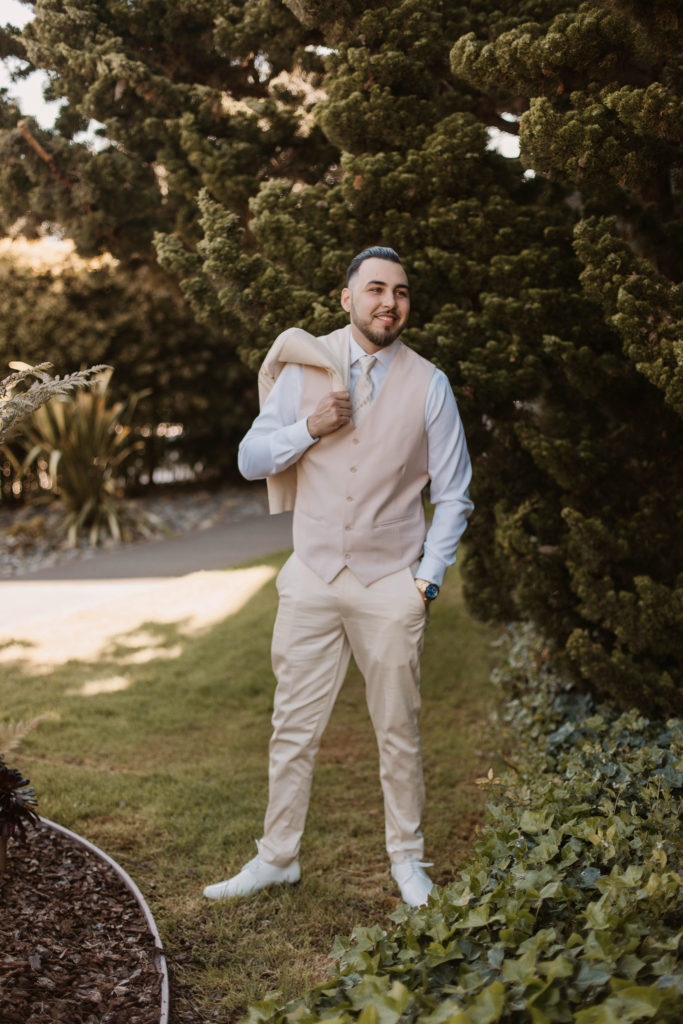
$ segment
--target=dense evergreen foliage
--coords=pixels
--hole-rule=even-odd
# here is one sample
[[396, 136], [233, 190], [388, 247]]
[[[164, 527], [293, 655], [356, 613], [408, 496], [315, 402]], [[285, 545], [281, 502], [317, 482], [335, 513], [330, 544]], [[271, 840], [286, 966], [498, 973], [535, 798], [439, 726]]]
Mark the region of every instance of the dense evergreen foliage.
[[[484, 617], [533, 618], [552, 640], [557, 660], [602, 694], [663, 712], [682, 707], [681, 496], [680, 337], [680, 105], [674, 7], [662, 4], [646, 10], [632, 4], [526, 3], [509, 16], [482, 2], [467, 9], [406, 1], [349, 11], [342, 40], [328, 61], [327, 100], [317, 108], [318, 122], [342, 155], [315, 185], [265, 182], [251, 204], [253, 216], [247, 229], [209, 189], [202, 196], [204, 240], [193, 255], [176, 239], [160, 239], [161, 262], [175, 267], [198, 314], [232, 326], [243, 340], [241, 351], [254, 367], [277, 331], [294, 322], [321, 332], [340, 323], [336, 295], [343, 266], [354, 250], [381, 239], [404, 254], [417, 299], [407, 341], [443, 366], [455, 384], [476, 464], [473, 493], [477, 509], [468, 538], [468, 595]], [[521, 113], [522, 163], [538, 172], [533, 180], [489, 150], [483, 124], [500, 125], [503, 112]], [[306, 10], [324, 24], [326, 5], [309, 3]]]
[[530, 4], [524, 23], [486, 39], [469, 33], [452, 50], [453, 71], [483, 90], [504, 88], [528, 105], [520, 126], [523, 163], [572, 190], [568, 200], [579, 213], [573, 236], [581, 289], [566, 317], [544, 322], [532, 348], [545, 362], [534, 391], [523, 395], [512, 380], [507, 401], [524, 400], [520, 412], [505, 433], [512, 473], [524, 475], [523, 495], [497, 490], [495, 504], [482, 508], [477, 533], [469, 592], [481, 608], [482, 581], [497, 584], [523, 614], [530, 614], [567, 653], [575, 670], [601, 693], [663, 713], [683, 707], [683, 543], [682, 386], [683, 156], [683, 68], [680, 57], [681, 16], [675, 3], [594, 0], [581, 4]]
[[[36, 18], [22, 34], [3, 33], [3, 50], [50, 69], [52, 94], [68, 99], [53, 133], [19, 125], [12, 107], [2, 107], [0, 202], [5, 229], [22, 217], [27, 233], [46, 222], [60, 224], [86, 255], [110, 250], [119, 264], [64, 289], [48, 289], [35, 305], [70, 306], [64, 333], [36, 314], [34, 345], [40, 346], [42, 325], [60, 352], [90, 337], [84, 358], [113, 362], [126, 388], [155, 387], [154, 418], [185, 423], [187, 452], [220, 465], [255, 405], [252, 376], [234, 354], [254, 369], [278, 331], [295, 323], [322, 332], [343, 323], [337, 297], [344, 267], [354, 252], [373, 242], [392, 244], [402, 253], [414, 285], [414, 309], [406, 340], [447, 370], [456, 390], [475, 462], [473, 495], [477, 508], [467, 539], [467, 593], [484, 618], [533, 619], [550, 640], [556, 662], [603, 695], [663, 713], [683, 707], [682, 427], [681, 344], [681, 111], [680, 16], [672, 0], [527, 0], [503, 10], [491, 0], [456, 7], [442, 0], [245, 2], [102, 2], [81, 7], [58, 0], [35, 0]], [[487, 126], [516, 132], [519, 115], [522, 163], [505, 159], [489, 148]], [[101, 122], [108, 142], [98, 153], [73, 138], [91, 116]], [[103, 318], [77, 328], [84, 287]], [[175, 278], [201, 326], [191, 324]], [[152, 261], [153, 234], [162, 269]]]

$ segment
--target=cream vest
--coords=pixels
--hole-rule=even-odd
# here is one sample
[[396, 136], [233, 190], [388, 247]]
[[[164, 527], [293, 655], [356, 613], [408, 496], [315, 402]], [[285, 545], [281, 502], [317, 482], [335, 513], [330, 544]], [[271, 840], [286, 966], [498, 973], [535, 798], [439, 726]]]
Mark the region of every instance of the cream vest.
[[[299, 558], [328, 583], [345, 567], [365, 586], [420, 559], [426, 531], [421, 492], [428, 480], [428, 456], [425, 426], [425, 401], [435, 367], [409, 348], [401, 344], [369, 410], [358, 429], [349, 424], [317, 441], [297, 462], [296, 500], [293, 523], [294, 548]], [[299, 418], [312, 414], [320, 398], [330, 390], [327, 372], [305, 365]]]

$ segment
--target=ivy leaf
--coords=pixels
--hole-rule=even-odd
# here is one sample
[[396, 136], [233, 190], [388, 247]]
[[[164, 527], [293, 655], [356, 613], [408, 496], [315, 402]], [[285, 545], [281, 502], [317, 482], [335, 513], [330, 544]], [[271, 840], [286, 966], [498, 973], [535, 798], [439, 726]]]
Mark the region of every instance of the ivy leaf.
[[532, 834], [546, 831], [552, 826], [554, 818], [554, 814], [544, 811], [539, 811], [535, 812], [527, 810], [522, 814], [520, 822], [520, 829], [527, 834]]
[[419, 1018], [421, 1024], [470, 1024], [471, 1020], [467, 1012], [462, 1009], [460, 1003], [453, 999], [443, 999], [433, 1013]]
[[602, 898], [600, 901], [588, 905], [585, 912], [585, 918], [589, 927], [598, 930], [605, 930], [610, 928], [613, 922], [613, 918], [605, 909]]
[[473, 1006], [469, 1008], [469, 1014], [474, 1024], [492, 1024], [500, 1019], [505, 1006], [506, 999], [504, 985], [499, 981], [495, 981], [484, 990], [476, 999]]
[[575, 724], [567, 720], [559, 729], [552, 733], [547, 738], [547, 743], [552, 746], [561, 743], [575, 732], [576, 728]]
[[566, 956], [560, 955], [550, 961], [540, 964], [540, 969], [550, 982], [556, 979], [573, 977], [575, 966]]
[[559, 895], [563, 892], [564, 888], [563, 883], [558, 881], [547, 883], [541, 890], [539, 894], [539, 901], [549, 899]]
[[581, 886], [587, 888], [594, 887], [596, 882], [600, 880], [602, 876], [600, 870], [593, 866], [589, 866], [583, 870], [579, 876], [579, 881]]
[[508, 983], [522, 984], [529, 978], [533, 978], [536, 972], [536, 967], [537, 959], [534, 951], [530, 950], [518, 958], [507, 958], [503, 965], [503, 980]]
[[611, 977], [611, 973], [607, 970], [593, 966], [586, 962], [582, 963], [577, 977], [575, 983], [579, 991], [585, 991], [589, 989], [598, 989], [608, 983]]
[[358, 1019], [359, 1024], [396, 1024], [412, 999], [411, 993], [400, 981], [395, 981], [387, 992], [387, 977], [376, 975], [367, 975], [360, 984], [349, 993], [353, 1008], [362, 1010]]
[[551, 1018], [546, 1015], [542, 1010], [535, 1006], [531, 1006], [529, 1009], [532, 1024], [551, 1024]]
[[631, 986], [611, 996], [600, 1006], [577, 1012], [575, 1019], [575, 1024], [632, 1024], [636, 1022], [655, 1018], [662, 1005], [664, 998], [662, 993], [651, 987]]

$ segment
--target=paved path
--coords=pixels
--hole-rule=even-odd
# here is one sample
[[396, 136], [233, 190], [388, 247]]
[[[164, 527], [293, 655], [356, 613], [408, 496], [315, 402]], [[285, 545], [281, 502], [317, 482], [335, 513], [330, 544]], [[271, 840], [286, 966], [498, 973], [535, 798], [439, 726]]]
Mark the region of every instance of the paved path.
[[10, 634], [19, 627], [71, 612], [94, 608], [128, 596], [133, 601], [165, 579], [182, 577], [195, 572], [225, 569], [270, 554], [291, 549], [291, 513], [277, 516], [259, 515], [251, 519], [224, 523], [202, 530], [195, 530], [167, 540], [140, 543], [100, 552], [88, 558], [73, 561], [8, 580], [0, 580], [0, 637]]

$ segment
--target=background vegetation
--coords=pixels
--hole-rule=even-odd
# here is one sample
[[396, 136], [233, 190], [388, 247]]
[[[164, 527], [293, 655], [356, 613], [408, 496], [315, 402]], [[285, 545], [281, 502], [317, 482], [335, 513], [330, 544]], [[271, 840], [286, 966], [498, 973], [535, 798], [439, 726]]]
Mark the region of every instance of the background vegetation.
[[[227, 669], [202, 639], [177, 675], [141, 667], [133, 690], [99, 697], [82, 720], [70, 716], [69, 678], [91, 671], [72, 664], [49, 681], [69, 728], [45, 725], [31, 776], [68, 824], [86, 824], [160, 897], [155, 908], [174, 949], [178, 985], [193, 999], [201, 976], [205, 997], [231, 1015], [275, 980], [282, 996], [254, 1012], [255, 1019], [330, 1019], [392, 1024], [404, 1014], [426, 1022], [679, 1020], [680, 1014], [680, 723], [666, 718], [683, 709], [682, 223], [683, 167], [681, 16], [676, 0], [523, 0], [513, 5], [480, 0], [459, 6], [443, 0], [136, 0], [73, 4], [60, 0], [28, 0], [35, 17], [24, 31], [0, 29], [0, 55], [17, 57], [21, 75], [43, 67], [63, 108], [52, 131], [44, 131], [0, 97], [0, 231], [32, 238], [48, 233], [73, 240], [81, 261], [37, 274], [5, 256], [0, 262], [0, 358], [113, 364], [115, 400], [149, 388], [137, 420], [146, 444], [137, 479], [149, 479], [172, 446], [192, 472], [221, 479], [234, 468], [234, 445], [255, 409], [254, 368], [277, 332], [293, 323], [321, 332], [341, 323], [337, 295], [344, 267], [356, 250], [381, 240], [401, 251], [415, 288], [415, 309], [406, 340], [446, 370], [457, 393], [475, 465], [472, 520], [464, 569], [468, 605], [481, 619], [533, 622], [544, 640], [520, 653], [515, 727], [532, 744], [494, 787], [496, 820], [469, 868], [438, 906], [358, 934], [353, 947], [339, 946], [344, 975], [281, 1011], [279, 1004], [317, 980], [324, 939], [358, 921], [375, 925], [390, 904], [384, 870], [368, 904], [368, 876], [351, 880], [332, 814], [312, 823], [316, 861], [340, 887], [304, 882], [305, 916], [293, 893], [264, 894], [231, 917], [221, 907], [197, 909], [195, 893], [207, 871], [224, 867], [224, 849], [253, 836], [253, 778], [226, 748], [198, 772], [186, 770], [214, 720]], [[463, 653], [459, 639], [441, 633], [443, 692], [428, 695], [443, 727], [427, 740], [444, 769], [441, 862], [458, 849], [461, 808], [450, 805], [453, 725], [475, 678], [448, 704]], [[267, 648], [261, 611], [221, 626], [220, 649], [234, 652], [228, 673], [252, 719], [220, 722], [221, 735], [265, 739], [267, 697], [244, 657], [246, 637]], [[356, 804], [334, 753], [323, 782], [352, 815]], [[492, 129], [520, 135], [521, 160], [506, 160], [489, 145]], [[26, 672], [15, 666], [16, 714], [30, 711]], [[245, 961], [253, 970], [233, 1000], [220, 989], [243, 975]], [[568, 677], [608, 703], [564, 693]], [[101, 127], [96, 147], [79, 136], [91, 119]], [[223, 832], [205, 828], [210, 806], [225, 824]], [[381, 852], [364, 848], [371, 873]], [[262, 953], [254, 958], [253, 934], [263, 934]], [[161, 736], [163, 757], [148, 743]]]
[[[116, 365], [115, 389], [152, 389], [139, 411], [146, 424], [147, 478], [167, 445], [158, 424], [183, 424], [172, 445], [193, 468], [223, 477], [234, 465], [234, 444], [255, 409], [253, 370], [277, 331], [294, 323], [324, 331], [340, 323], [337, 296], [342, 271], [353, 251], [379, 240], [396, 245], [417, 287], [409, 342], [448, 371], [457, 393], [476, 465], [466, 587], [471, 606], [484, 618], [533, 620], [551, 641], [556, 665], [605, 697], [665, 714], [683, 706], [681, 387], [681, 116], [680, 14], [672, 0], [647, 5], [631, 0], [530, 0], [502, 9], [490, 0], [459, 7], [438, 0], [331, 4], [327, 0], [101, 3], [78, 8], [56, 0], [35, 0], [35, 17], [22, 32], [2, 31], [1, 52], [19, 57], [23, 74], [40, 65], [50, 71], [50, 95], [65, 100], [53, 131], [42, 131], [6, 101], [0, 107], [0, 213], [4, 229], [37, 235], [48, 227], [73, 239], [82, 257], [110, 257], [109, 263], [56, 276], [29, 277], [10, 264], [0, 268], [1, 354], [20, 344], [61, 366], [67, 350]], [[503, 158], [488, 145], [490, 128], [520, 134], [521, 162]], [[90, 118], [102, 125], [96, 149], [78, 139]]]

